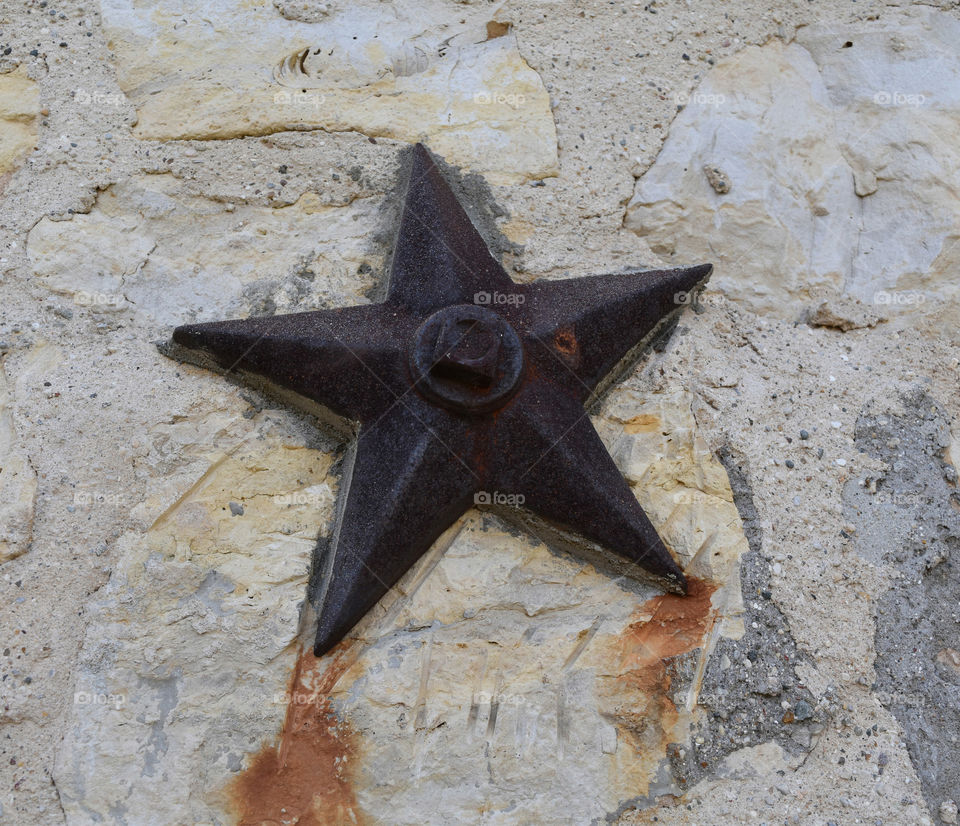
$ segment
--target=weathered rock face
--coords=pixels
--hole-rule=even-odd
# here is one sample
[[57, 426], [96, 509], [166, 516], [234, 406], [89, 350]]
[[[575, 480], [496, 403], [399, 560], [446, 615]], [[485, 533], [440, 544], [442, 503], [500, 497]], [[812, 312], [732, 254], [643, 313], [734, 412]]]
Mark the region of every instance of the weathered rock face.
[[804, 27], [789, 46], [779, 41], [745, 49], [712, 69], [680, 113], [654, 166], [639, 180], [627, 214], [626, 225], [645, 237], [657, 253], [680, 260], [712, 260], [717, 263], [712, 285], [756, 310], [798, 320], [832, 294], [848, 294], [892, 317], [928, 315], [949, 332], [960, 317], [960, 290], [955, 277], [959, 253], [960, 202], [952, 184], [960, 167], [960, 153], [952, 136], [960, 127], [960, 91], [955, 81], [960, 64], [955, 48], [960, 22], [948, 14], [927, 10], [920, 13], [844, 27], [829, 25]]
[[28, 235], [27, 251], [36, 276], [53, 291], [70, 296], [78, 304], [106, 312], [137, 313], [158, 324], [174, 324], [239, 315], [305, 310], [322, 306], [364, 303], [363, 291], [373, 284], [361, 275], [380, 268], [382, 251], [374, 249], [368, 239], [378, 205], [370, 199], [358, 199], [343, 207], [323, 205], [314, 193], [306, 193], [293, 205], [276, 208], [223, 204], [188, 193], [181, 182], [171, 176], [153, 175], [121, 182], [100, 195], [89, 214], [76, 215], [69, 221], [41, 220]]
[[34, 146], [37, 136], [37, 120], [39, 112], [39, 98], [37, 84], [28, 77], [25, 68], [21, 66], [12, 71], [0, 75], [0, 194], [5, 186], [7, 174], [11, 171], [21, 157]]
[[32, 531], [37, 484], [35, 474], [25, 450], [21, 447], [14, 425], [12, 410], [12, 398], [8, 388], [2, 361], [0, 359], [0, 564], [25, 552], [29, 547]]
[[508, 25], [490, 22], [490, 9], [430, 2], [407, 8], [378, 3], [357, 3], [328, 14], [325, 7], [220, 0], [177, 8], [113, 0], [103, 3], [104, 23], [114, 51], [119, 83], [138, 110], [136, 134], [143, 139], [230, 138], [296, 129], [355, 130], [370, 136], [424, 142], [453, 164], [481, 172], [496, 182], [514, 182], [557, 174], [557, 142], [549, 98], [538, 75], [523, 61]]
[[285, 688], [295, 661], [299, 606], [303, 603], [315, 536], [331, 519], [336, 484], [328, 476], [332, 455], [294, 441], [269, 411], [249, 419], [216, 411], [216, 405], [231, 401], [216, 393], [179, 421], [158, 425], [145, 440], [139, 463], [157, 478], [148, 499], [133, 509], [132, 518], [143, 527], [120, 537], [121, 562], [97, 599], [78, 669], [72, 717], [55, 772], [64, 810], [70, 823], [219, 821], [209, 790], [241, 767], [244, 759], [283, 720]]
[[[328, 475], [330, 456], [289, 442], [267, 412], [252, 420], [233, 420], [204, 406], [183, 421], [155, 429], [145, 463], [177, 462], [178, 470], [134, 513], [146, 528], [120, 539], [123, 558], [97, 605], [80, 660], [77, 703], [58, 765], [57, 782], [71, 823], [84, 823], [120, 810], [131, 824], [145, 811], [174, 819], [188, 809], [196, 820], [333, 822], [331, 811], [352, 818], [416, 824], [439, 806], [445, 822], [480, 822], [482, 811], [505, 811], [541, 822], [580, 822], [616, 810], [622, 800], [676, 789], [664, 768], [668, 743], [684, 743], [697, 719], [699, 682], [717, 639], [742, 634], [738, 560], [747, 547], [726, 474], [699, 437], [683, 390], [645, 395], [625, 387], [614, 393], [596, 423], [652, 520], [695, 579], [690, 598], [666, 596], [632, 581], [616, 580], [569, 555], [557, 555], [532, 538], [515, 538], [491, 517], [470, 516], [449, 531], [358, 630], [359, 637], [320, 661], [295, 647], [314, 535], [329, 528], [336, 484]], [[682, 654], [694, 658], [693, 679], [672, 682], [670, 660]], [[165, 791], [173, 782], [181, 791], [175, 800]]]

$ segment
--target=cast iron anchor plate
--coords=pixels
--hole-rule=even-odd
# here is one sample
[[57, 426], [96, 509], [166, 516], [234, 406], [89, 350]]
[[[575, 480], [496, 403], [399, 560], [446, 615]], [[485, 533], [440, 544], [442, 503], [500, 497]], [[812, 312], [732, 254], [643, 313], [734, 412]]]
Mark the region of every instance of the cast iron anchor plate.
[[472, 506], [522, 505], [501, 511], [527, 525], [550, 526], [557, 538], [577, 536], [575, 548], [601, 550], [625, 572], [650, 577], [672, 592], [685, 593], [686, 580], [595, 432], [585, 409], [608, 384], [616, 369], [680, 310], [676, 294], [689, 294], [708, 279], [712, 265], [515, 284], [492, 255], [425, 148], [417, 144], [384, 303], [260, 318], [184, 325], [173, 331], [174, 343], [210, 356], [221, 368], [255, 374], [359, 423], [358, 435], [345, 466], [336, 524], [321, 564], [315, 651], [319, 657], [340, 641], [450, 525]]

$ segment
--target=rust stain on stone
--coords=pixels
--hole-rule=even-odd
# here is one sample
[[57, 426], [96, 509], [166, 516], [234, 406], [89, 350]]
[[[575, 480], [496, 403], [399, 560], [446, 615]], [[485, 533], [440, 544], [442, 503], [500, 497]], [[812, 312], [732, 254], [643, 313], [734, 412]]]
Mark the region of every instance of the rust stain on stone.
[[622, 742], [610, 763], [611, 783], [625, 794], [646, 794], [671, 743], [686, 743], [693, 717], [684, 705], [674, 704], [671, 691], [674, 658], [705, 646], [717, 617], [710, 598], [719, 586], [695, 577], [688, 577], [688, 596], [665, 594], [649, 599], [635, 611], [628, 626], [620, 633], [610, 638], [602, 657], [614, 666], [599, 686], [602, 706], [609, 719], [616, 723]]
[[356, 741], [349, 725], [336, 717], [331, 705], [330, 692], [349, 665], [343, 651], [331, 659], [319, 659], [309, 650], [301, 650], [289, 686], [285, 721], [277, 744], [263, 747], [229, 788], [230, 805], [239, 826], [278, 826], [285, 824], [300, 826], [355, 826], [364, 822], [352, 786], [352, 772], [357, 756]]
[[715, 619], [711, 598], [717, 586], [695, 577], [688, 577], [688, 592], [686, 597], [665, 593], [649, 600], [636, 612], [641, 618], [630, 624], [620, 636], [620, 653], [623, 678], [633, 687], [647, 694], [666, 694], [670, 687], [668, 661], [672, 658], [700, 647], [706, 639]]

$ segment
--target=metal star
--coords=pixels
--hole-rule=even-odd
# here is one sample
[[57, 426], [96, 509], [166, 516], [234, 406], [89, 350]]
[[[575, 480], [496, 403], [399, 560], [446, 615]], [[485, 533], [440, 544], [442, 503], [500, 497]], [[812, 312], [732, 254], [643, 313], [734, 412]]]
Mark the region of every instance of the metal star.
[[685, 593], [686, 580], [594, 430], [586, 410], [631, 355], [682, 309], [676, 294], [688, 295], [708, 278], [712, 265], [520, 284], [514, 283], [488, 249], [425, 148], [417, 144], [384, 303], [271, 317], [185, 325], [174, 330], [174, 343], [207, 354], [223, 368], [255, 374], [360, 424], [358, 434], [345, 466], [336, 523], [322, 563], [316, 648], [318, 657], [340, 641], [450, 525], [472, 506], [495, 507], [524, 524], [552, 528], [552, 536], [593, 557], [599, 550], [623, 572], [650, 575], [670, 592]]

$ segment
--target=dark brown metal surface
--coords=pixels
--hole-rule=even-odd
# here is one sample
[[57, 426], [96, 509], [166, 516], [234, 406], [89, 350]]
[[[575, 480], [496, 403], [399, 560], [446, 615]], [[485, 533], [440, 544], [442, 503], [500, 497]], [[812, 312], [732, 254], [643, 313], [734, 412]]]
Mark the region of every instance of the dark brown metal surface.
[[316, 650], [318, 656], [335, 645], [467, 508], [504, 506], [525, 524], [531, 514], [612, 554], [635, 573], [647, 573], [672, 592], [684, 593], [686, 580], [596, 434], [584, 407], [610, 372], [666, 318], [679, 309], [677, 294], [686, 295], [707, 280], [711, 265], [516, 285], [493, 257], [424, 147], [417, 145], [385, 303], [254, 319], [186, 325], [174, 330], [174, 343], [209, 354], [225, 369], [253, 372], [360, 423], [359, 434], [345, 469], [337, 521], [322, 565]]

